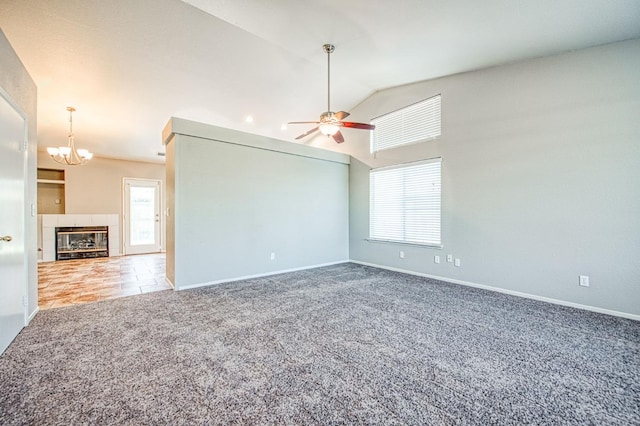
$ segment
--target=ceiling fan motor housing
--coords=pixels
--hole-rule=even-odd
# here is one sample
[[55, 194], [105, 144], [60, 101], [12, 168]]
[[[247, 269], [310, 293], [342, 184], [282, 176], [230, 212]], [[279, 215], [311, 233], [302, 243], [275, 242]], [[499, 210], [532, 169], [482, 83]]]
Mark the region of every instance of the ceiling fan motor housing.
[[335, 113], [330, 111], [328, 111], [323, 113], [322, 113], [320, 117], [320, 121], [321, 123], [332, 122], [336, 122], [339, 120], [335, 117]]

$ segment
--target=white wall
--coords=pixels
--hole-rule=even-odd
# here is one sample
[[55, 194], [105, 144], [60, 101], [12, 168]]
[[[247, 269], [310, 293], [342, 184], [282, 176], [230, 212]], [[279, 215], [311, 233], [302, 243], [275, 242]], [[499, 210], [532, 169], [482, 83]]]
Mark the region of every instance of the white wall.
[[[165, 133], [167, 145], [167, 200], [171, 214], [168, 219], [167, 276], [178, 289], [247, 276], [264, 274], [348, 260], [348, 156], [268, 138], [172, 118]], [[271, 253], [275, 253], [275, 259], [271, 261]]]
[[[347, 142], [337, 149], [353, 155], [350, 173], [350, 259], [476, 284], [632, 315], [640, 316], [640, 39], [590, 49], [432, 80], [385, 90], [371, 96], [352, 111], [352, 121], [364, 121], [437, 94], [442, 93], [442, 136], [439, 140], [381, 152], [375, 158], [369, 154], [368, 132], [345, 131]], [[442, 231], [443, 250], [368, 242], [369, 200], [368, 173], [370, 168], [441, 156], [443, 160]], [[448, 263], [434, 264], [433, 256], [450, 254], [462, 260], [459, 269]], [[578, 274], [590, 275], [591, 287], [578, 287]], [[399, 259], [398, 250], [405, 251], [405, 259]]]

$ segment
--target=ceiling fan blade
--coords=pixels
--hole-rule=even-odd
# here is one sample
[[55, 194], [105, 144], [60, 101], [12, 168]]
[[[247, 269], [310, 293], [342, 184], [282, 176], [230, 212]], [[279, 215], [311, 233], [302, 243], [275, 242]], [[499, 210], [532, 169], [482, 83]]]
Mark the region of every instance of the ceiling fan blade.
[[316, 127], [302, 134], [295, 138], [296, 140], [301, 139], [305, 137], [318, 130], [319, 128], [320, 127]]
[[315, 121], [305, 121], [301, 122], [289, 122], [286, 124], [318, 124], [321, 122]]
[[359, 129], [362, 129], [371, 130], [375, 129], [375, 125], [353, 122], [343, 122], [340, 124], [344, 127]]
[[342, 143], [344, 142], [344, 138], [341, 132], [339, 131], [332, 136], [334, 140], [338, 143]]
[[349, 113], [344, 111], [340, 111], [336, 113], [335, 112], [334, 117], [339, 120], [342, 120], [351, 114]]

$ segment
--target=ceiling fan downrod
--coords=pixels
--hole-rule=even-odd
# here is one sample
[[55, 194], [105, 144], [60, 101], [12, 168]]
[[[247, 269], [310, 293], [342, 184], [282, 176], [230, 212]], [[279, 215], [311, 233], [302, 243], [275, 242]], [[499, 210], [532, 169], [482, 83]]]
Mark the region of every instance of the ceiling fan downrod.
[[323, 45], [323, 49], [327, 55], [327, 76], [328, 74], [327, 81], [327, 112], [331, 113], [330, 102], [330, 57], [331, 53], [333, 53], [335, 49], [335, 46], [331, 44], [325, 44]]

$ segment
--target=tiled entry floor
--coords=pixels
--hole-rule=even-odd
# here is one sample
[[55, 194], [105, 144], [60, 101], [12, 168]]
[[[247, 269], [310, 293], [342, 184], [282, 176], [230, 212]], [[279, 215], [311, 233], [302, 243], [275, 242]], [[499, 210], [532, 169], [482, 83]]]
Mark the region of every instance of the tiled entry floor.
[[38, 295], [40, 309], [47, 309], [83, 303], [93, 302], [155, 291], [166, 290], [172, 288], [165, 282], [165, 253], [155, 253], [154, 254], [71, 260], [38, 263]]

